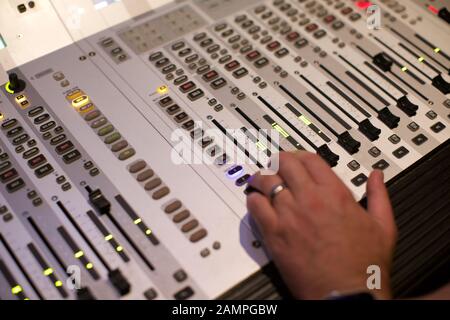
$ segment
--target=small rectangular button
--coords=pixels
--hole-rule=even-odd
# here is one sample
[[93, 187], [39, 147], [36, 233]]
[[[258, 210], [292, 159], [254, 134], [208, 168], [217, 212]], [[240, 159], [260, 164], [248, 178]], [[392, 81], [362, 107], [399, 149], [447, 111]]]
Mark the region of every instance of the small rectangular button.
[[193, 91], [188, 94], [188, 98], [192, 101], [198, 100], [200, 98], [204, 96], [204, 94], [203, 90], [199, 89], [197, 89]]
[[28, 134], [25, 133], [17, 137], [12, 140], [12, 144], [16, 146], [17, 145], [23, 144], [24, 143], [29, 140], [29, 138]]
[[180, 86], [180, 91], [184, 93], [186, 93], [191, 90], [193, 90], [196, 86], [194, 82], [190, 81]]
[[187, 287], [174, 294], [174, 298], [177, 300], [185, 300], [189, 298], [194, 295], [194, 292], [191, 287]]
[[299, 38], [300, 34], [299, 36], [299, 33], [294, 31], [294, 32], [289, 33], [286, 37], [287, 40], [291, 42], [294, 41]]
[[43, 166], [35, 170], [35, 173], [38, 178], [42, 178], [46, 176], [52, 172], [54, 171], [53, 167], [48, 163]]
[[187, 63], [191, 63], [195, 61], [199, 58], [198, 54], [194, 54], [192, 55], [191, 55], [185, 58], [185, 62]]
[[215, 80], [211, 83], [211, 87], [216, 90], [226, 85], [227, 83], [227, 82], [224, 78], [220, 78], [216, 80]]
[[196, 72], [201, 75], [210, 70], [210, 66], [208, 65], [204, 65], [200, 67], [199, 67]]
[[1, 172], [10, 168], [11, 167], [11, 163], [10, 161], [7, 161], [0, 163], [0, 172]]
[[172, 72], [176, 70], [176, 66], [173, 64], [171, 64], [167, 66], [163, 68], [162, 68], [161, 72], [164, 74], [167, 74]]
[[6, 171], [1, 174], [0, 175], [0, 180], [3, 184], [4, 183], [13, 179], [17, 177], [18, 176], [18, 172], [13, 168], [10, 169]]
[[304, 38], [302, 38], [300, 39], [295, 42], [295, 46], [300, 49], [301, 48], [305, 47], [308, 43], [308, 40]]
[[319, 39], [325, 36], [326, 35], [326, 31], [322, 29], [319, 29], [321, 30], [316, 30], [318, 31], [314, 32], [313, 36], [317, 39]]
[[34, 156], [38, 154], [39, 153], [39, 149], [36, 147], [30, 149], [25, 152], [24, 151], [23, 158], [25, 159], [29, 159]]
[[412, 139], [412, 141], [415, 145], [419, 146], [426, 142], [428, 139], [424, 134], [420, 134], [418, 135]]
[[17, 127], [16, 127], [12, 129], [7, 132], [7, 137], [10, 138], [14, 137], [23, 132], [23, 128], [19, 126]]
[[68, 153], [63, 156], [63, 160], [66, 164], [70, 164], [81, 158], [81, 155], [79, 151], [78, 150], [74, 150]]
[[166, 58], [161, 58], [163, 59], [158, 60], [155, 64], [156, 67], [161, 68], [165, 66], [170, 63], [170, 60]]
[[217, 72], [214, 70], [212, 70], [208, 72], [202, 76], [202, 79], [208, 82], [209, 82], [215, 79], [219, 76]]
[[195, 124], [193, 120], [190, 120], [186, 122], [182, 125], [183, 129], [187, 130], [191, 130], [193, 129]]
[[159, 101], [160, 106], [162, 107], [166, 107], [171, 104], [173, 103], [172, 97], [168, 96], [164, 98]]
[[314, 23], [309, 24], [306, 28], [305, 28], [307, 32], [312, 32], [318, 29], [318, 25]]
[[233, 72], [233, 76], [238, 79], [242, 78], [243, 77], [248, 74], [248, 70], [245, 68], [241, 68]]
[[400, 159], [407, 155], [409, 152], [410, 151], [403, 146], [399, 148], [393, 152], [393, 155], [398, 159]]
[[28, 163], [29, 167], [33, 169], [37, 167], [46, 162], [46, 159], [44, 155], [41, 154], [29, 160]]
[[149, 56], [149, 60], [151, 61], [155, 61], [161, 58], [162, 58], [163, 55], [162, 52], [158, 51], [158, 52], [153, 53]]
[[442, 131], [442, 130], [446, 128], [446, 127], [442, 122], [438, 122], [436, 123], [429, 128], [433, 131], [433, 132], [438, 133]]
[[174, 84], [177, 85], [179, 85], [187, 81], [188, 79], [189, 78], [185, 75], [183, 75], [179, 77], [174, 80]]
[[60, 134], [62, 135], [59, 135], [51, 139], [50, 142], [51, 145], [57, 145], [65, 140], [66, 140], [66, 135], [64, 134]]
[[178, 114], [174, 117], [174, 120], [178, 123], [180, 123], [186, 120], [187, 120], [188, 116], [185, 112], [182, 112]]
[[253, 51], [252, 51], [246, 55], [246, 57], [249, 61], [253, 61], [261, 56], [260, 52], [256, 50], [255, 50]]
[[235, 69], [240, 66], [240, 63], [238, 61], [234, 60], [230, 62], [225, 65], [225, 68], [227, 71], [231, 71]]
[[38, 125], [50, 119], [50, 118], [49, 114], [43, 114], [39, 116], [34, 119], [34, 124]]
[[354, 185], [358, 187], [365, 183], [367, 180], [368, 179], [367, 176], [361, 173], [352, 179], [351, 181]]
[[267, 49], [271, 51], [273, 51], [279, 48], [281, 45], [279, 41], [274, 41], [272, 42], [267, 45]]
[[20, 178], [14, 181], [13, 181], [6, 185], [7, 191], [10, 193], [12, 193], [18, 190], [24, 186], [25, 186], [25, 182]]
[[276, 57], [281, 58], [289, 54], [289, 50], [285, 48], [282, 48], [278, 50], [275, 53]]
[[269, 64], [269, 60], [265, 57], [263, 57], [259, 59], [253, 64], [258, 68], [261, 68]]
[[44, 124], [40, 127], [40, 132], [45, 132], [55, 127], [56, 125], [56, 123], [54, 121], [50, 121]]
[[176, 104], [166, 109], [166, 111], [169, 115], [173, 115], [179, 111], [180, 109], [180, 107]]
[[11, 128], [18, 124], [18, 121], [15, 119], [11, 119], [6, 121], [1, 125], [2, 129], [6, 130]]
[[389, 163], [383, 159], [381, 159], [372, 166], [373, 169], [383, 170], [389, 167]]
[[55, 148], [56, 152], [60, 155], [65, 153], [73, 149], [74, 147], [73, 143], [69, 140], [59, 145]]

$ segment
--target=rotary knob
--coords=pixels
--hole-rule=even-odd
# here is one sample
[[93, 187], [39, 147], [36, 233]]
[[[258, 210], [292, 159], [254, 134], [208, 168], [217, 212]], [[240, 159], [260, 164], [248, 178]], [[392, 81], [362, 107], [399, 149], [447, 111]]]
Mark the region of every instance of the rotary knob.
[[20, 79], [16, 73], [10, 73], [9, 76], [9, 89], [15, 93], [18, 93], [24, 90], [26, 86], [26, 84], [24, 80]]

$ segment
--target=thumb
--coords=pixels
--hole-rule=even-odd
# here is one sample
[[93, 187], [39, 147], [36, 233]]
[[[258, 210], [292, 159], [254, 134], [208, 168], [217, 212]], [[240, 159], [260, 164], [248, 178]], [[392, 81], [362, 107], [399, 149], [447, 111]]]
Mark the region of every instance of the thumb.
[[393, 244], [395, 243], [397, 232], [394, 216], [389, 197], [386, 187], [383, 180], [384, 176], [383, 172], [375, 169], [371, 174], [368, 180], [367, 185], [368, 212], [380, 225]]

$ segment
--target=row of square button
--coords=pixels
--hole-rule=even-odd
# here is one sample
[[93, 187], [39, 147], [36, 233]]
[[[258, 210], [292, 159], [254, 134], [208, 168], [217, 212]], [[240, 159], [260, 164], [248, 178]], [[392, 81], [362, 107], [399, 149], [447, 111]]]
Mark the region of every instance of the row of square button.
[[[181, 86], [179, 88], [181, 92], [187, 94], [188, 100], [195, 101], [199, 99], [204, 96], [204, 92], [200, 88], [196, 88], [196, 85], [191, 81], [187, 81], [190, 79], [185, 75], [183, 75], [173, 81], [175, 84]], [[173, 66], [172, 71], [177, 69], [175, 65], [171, 63], [169, 59], [164, 56], [161, 51], [160, 51], [150, 54], [149, 59], [163, 74], [164, 70], [163, 66], [170, 64], [169, 66]]]
[[[36, 142], [30, 138], [23, 128], [16, 119], [11, 119], [2, 123], [2, 128], [14, 146], [16, 146], [16, 152], [21, 153], [24, 159], [28, 160], [28, 164], [31, 169], [34, 169], [35, 175], [39, 178], [43, 178], [54, 171], [53, 167], [49, 164], [44, 156], [40, 152], [39, 148], [36, 147]], [[10, 180], [18, 177], [17, 171], [15, 169], [11, 169], [3, 173], [1, 178], [2, 182], [7, 182], [4, 180]], [[23, 144], [27, 143], [28, 150], [26, 152]]]
[[[244, 68], [240, 68], [235, 70], [240, 64], [235, 60], [231, 61], [233, 57], [226, 52], [228, 51], [221, 51], [222, 56], [219, 60], [219, 63], [222, 64], [226, 63], [225, 67], [227, 71], [233, 71], [232, 75], [237, 79], [240, 79], [248, 74], [248, 70]], [[223, 78], [218, 79], [211, 82], [211, 87], [216, 90], [226, 85], [227, 81]], [[206, 74], [208, 77], [202, 79], [208, 82], [210, 81], [209, 76], [214, 76], [215, 79], [220, 75], [214, 70]], [[223, 30], [221, 26], [227, 25], [222, 23], [213, 28], [217, 31]], [[194, 36], [194, 40], [199, 38], [198, 34]], [[212, 39], [208, 38], [207, 40], [211, 40], [212, 47], [214, 45]], [[202, 32], [201, 35], [206, 37], [206, 33]], [[207, 51], [210, 48], [206, 48]], [[202, 46], [202, 43], [199, 44]]]
[[[313, 35], [316, 39], [320, 39], [326, 35], [326, 31], [323, 29], [319, 29], [319, 26], [315, 23], [311, 22], [310, 18], [306, 18], [304, 14], [299, 15], [300, 20], [299, 22], [299, 26], [304, 26], [306, 31], [309, 33], [314, 32]], [[277, 15], [268, 21], [268, 24], [272, 26], [272, 30], [276, 31], [279, 30], [282, 35], [286, 35], [292, 31], [292, 27], [290, 27], [286, 21], [282, 21]], [[275, 7], [279, 7], [280, 11], [284, 12], [293, 22], [297, 21], [297, 16], [298, 10], [292, 9], [287, 11], [283, 10], [283, 6], [275, 5]], [[342, 22], [336, 21], [333, 25], [333, 29], [338, 29], [343, 26]], [[325, 16], [327, 12], [322, 11], [317, 14], [321, 18]], [[262, 10], [261, 15], [263, 20], [267, 19], [267, 11], [265, 14]], [[332, 20], [332, 18], [328, 18], [329, 24]], [[271, 12], [270, 16], [273, 16], [273, 13]]]
[[[205, 59], [199, 57], [198, 53], [194, 53], [185, 59], [185, 62], [189, 64], [189, 68], [193, 70], [192, 65], [198, 60], [200, 66], [197, 68], [196, 73], [202, 76], [202, 80], [210, 84], [211, 87], [215, 90], [219, 89], [226, 85], [227, 81], [219, 75], [217, 71], [212, 69]], [[184, 94], [195, 84], [191, 81], [180, 87], [180, 89]], [[180, 41], [172, 45], [172, 50], [177, 50], [175, 49], [184, 47], [184, 41]], [[188, 79], [186, 75], [183, 79], [183, 81], [187, 81]], [[216, 110], [220, 111], [221, 109], [219, 106]], [[224, 50], [222, 53], [226, 53]], [[194, 66], [197, 67], [197, 65]]]
[[[6, 183], [6, 189], [9, 193], [13, 193], [25, 186], [24, 179], [20, 178], [16, 170], [12, 166], [11, 162], [9, 160], [9, 156], [5, 151], [3, 154], [1, 149], [0, 151], [0, 178], [2, 183]], [[16, 179], [12, 181], [12, 179]]]
[[[47, 124], [47, 129], [43, 136], [44, 140], [49, 142], [51, 146], [55, 147], [55, 151], [56, 151], [58, 155], [62, 156], [63, 161], [67, 164], [70, 164], [81, 158], [81, 155], [78, 150], [75, 149], [73, 144], [70, 140], [69, 141], [64, 133], [64, 128], [60, 126], [57, 126], [56, 122], [49, 115], [41, 105], [32, 109], [28, 112], [28, 116], [32, 119], [35, 126], [39, 125], [43, 119], [50, 120]], [[42, 131], [42, 125], [39, 130]], [[51, 129], [54, 129], [52, 133]]]
[[167, 114], [172, 117], [175, 122], [180, 125], [183, 129], [188, 130], [192, 130], [194, 127], [194, 121], [190, 118], [188, 114], [180, 108], [178, 104], [175, 104], [173, 100], [170, 96], [166, 96], [159, 101], [159, 105], [163, 108], [164, 108]]
[[[261, 43], [266, 45], [266, 47], [269, 51], [273, 52], [277, 58], [283, 58], [289, 54], [289, 50], [285, 47], [281, 47], [281, 43], [278, 41], [273, 39], [265, 30], [260, 33], [264, 36], [261, 40]], [[261, 55], [258, 51], [254, 50], [247, 54], [247, 59], [251, 61], [257, 60], [254, 63], [257, 68], [261, 68], [269, 64], [269, 60], [265, 57], [261, 57]], [[249, 51], [252, 50], [250, 46]]]
[[100, 46], [105, 50], [105, 52], [109, 54], [116, 63], [120, 63], [125, 61], [130, 58], [129, 57], [127, 53], [118, 44], [113, 38], [109, 37], [100, 42]]
[[[81, 156], [78, 150], [74, 149], [73, 143], [69, 140], [68, 141], [66, 135], [64, 132], [64, 128], [60, 126], [56, 126], [53, 130], [53, 133], [48, 130], [43, 136], [44, 140], [49, 141], [50, 145], [54, 147], [58, 155], [62, 156], [63, 161], [67, 164], [70, 164], [78, 160]], [[35, 107], [28, 112], [28, 116], [33, 120], [34, 125], [38, 125], [42, 122], [42, 118], [46, 120], [51, 119], [50, 115], [46, 113], [44, 107], [40, 106]], [[56, 181], [61, 187], [62, 191], [67, 191], [71, 189], [71, 184], [67, 182], [65, 176], [57, 176]], [[46, 158], [42, 155], [38, 155], [37, 157], [29, 161], [29, 165], [32, 167], [41, 161], [45, 162]], [[51, 122], [56, 124], [56, 122], [52, 120]], [[55, 135], [53, 138], [54, 133]]]
[[4, 205], [1, 205], [0, 208], [0, 216], [2, 216], [3, 221], [6, 223], [12, 220], [13, 218], [13, 217], [12, 213], [8, 212], [8, 208]]

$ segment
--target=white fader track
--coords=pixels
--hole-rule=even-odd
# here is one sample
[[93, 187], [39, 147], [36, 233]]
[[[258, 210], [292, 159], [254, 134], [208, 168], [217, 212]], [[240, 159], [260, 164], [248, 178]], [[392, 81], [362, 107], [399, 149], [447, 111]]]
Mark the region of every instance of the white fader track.
[[[0, 64], [3, 68], [0, 95], [0, 299], [190, 299], [217, 298], [270, 262], [260, 238], [246, 212], [244, 193], [247, 177], [265, 167], [273, 151], [309, 150], [324, 158], [352, 191], [357, 201], [364, 197], [366, 177], [373, 168], [384, 170], [388, 181], [450, 139], [450, 62], [449, 13], [443, 0], [441, 8], [428, 1], [236, 0], [153, 1], [111, 0], [40, 0], [32, 1], [10, 0], [0, 3]], [[195, 159], [206, 158], [209, 162], [174, 164], [174, 147], [181, 146], [173, 134], [179, 132], [192, 147]], [[374, 29], [367, 24], [366, 9], [373, 5], [382, 25]], [[222, 140], [236, 147], [240, 162], [217, 145]], [[250, 133], [260, 129], [275, 131], [278, 136], [256, 138]], [[244, 145], [226, 129], [236, 129], [247, 138]]]

